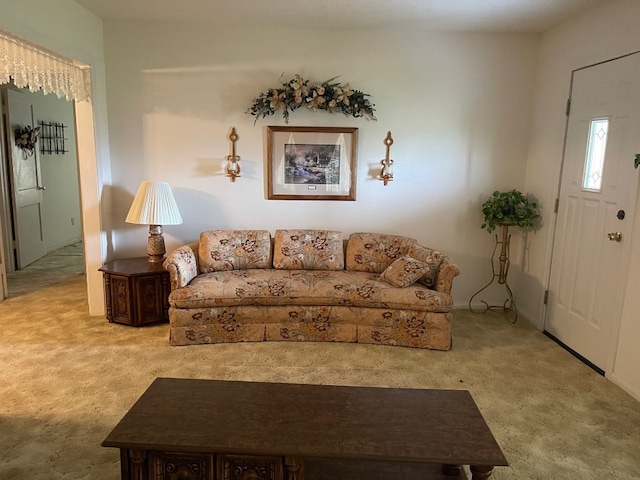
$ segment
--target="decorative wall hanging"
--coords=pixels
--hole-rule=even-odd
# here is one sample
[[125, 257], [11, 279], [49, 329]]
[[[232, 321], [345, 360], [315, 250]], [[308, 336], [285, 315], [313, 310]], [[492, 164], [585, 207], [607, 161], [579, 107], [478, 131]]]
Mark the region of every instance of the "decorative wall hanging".
[[358, 128], [324, 127], [287, 127], [269, 126], [267, 139], [268, 199], [299, 200], [355, 200]]
[[15, 143], [22, 151], [25, 159], [34, 154], [37, 141], [40, 134], [40, 127], [34, 128], [28, 125], [28, 126], [15, 128]]
[[314, 111], [323, 110], [332, 113], [339, 113], [356, 118], [363, 117], [369, 120], [376, 120], [374, 104], [369, 100], [370, 95], [358, 90], [352, 90], [349, 82], [342, 84], [333, 81], [339, 77], [334, 77], [326, 81], [313, 83], [296, 74], [292, 79], [278, 87], [269, 89], [255, 98], [252, 104], [247, 112], [255, 117], [254, 125], [259, 118], [264, 118], [281, 110], [286, 124], [289, 120], [289, 114], [297, 109], [305, 107]]
[[226, 175], [230, 177], [232, 182], [235, 182], [236, 177], [240, 177], [240, 164], [239, 166], [240, 157], [236, 155], [236, 151], [235, 146], [238, 136], [236, 132], [235, 127], [233, 127], [229, 138], [231, 141], [231, 154], [227, 156], [227, 164], [225, 168]]
[[384, 182], [384, 186], [387, 186], [389, 181], [393, 180], [393, 165], [394, 161], [390, 157], [390, 147], [394, 142], [390, 130], [383, 142], [386, 147], [386, 154], [385, 159], [381, 160], [381, 164], [380, 179]]
[[65, 137], [64, 129], [68, 127], [61, 123], [53, 122], [41, 122], [40, 123], [41, 134], [40, 141], [40, 151], [44, 154], [61, 154], [68, 153], [68, 151], [65, 147], [65, 142], [67, 139]]
[[640, 165], [640, 154], [635, 154], [634, 164], [634, 168], [636, 168], [637, 169]]

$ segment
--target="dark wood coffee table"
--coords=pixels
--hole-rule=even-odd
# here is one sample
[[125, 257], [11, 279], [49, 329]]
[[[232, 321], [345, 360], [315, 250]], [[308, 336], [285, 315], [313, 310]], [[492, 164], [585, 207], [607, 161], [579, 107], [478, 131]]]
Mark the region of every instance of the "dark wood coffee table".
[[119, 447], [121, 454], [121, 475], [123, 480], [249, 480], [368, 480], [467, 479], [462, 465], [470, 465], [473, 480], [489, 478], [495, 466], [508, 466], [507, 461], [468, 391], [311, 385], [157, 378], [101, 444], [106, 447]]

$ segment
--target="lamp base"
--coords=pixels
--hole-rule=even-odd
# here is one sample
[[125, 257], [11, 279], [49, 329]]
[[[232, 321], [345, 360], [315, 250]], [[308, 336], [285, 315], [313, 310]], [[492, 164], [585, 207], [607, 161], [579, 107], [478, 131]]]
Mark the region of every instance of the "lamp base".
[[159, 263], [163, 261], [166, 252], [165, 247], [164, 239], [162, 235], [163, 233], [162, 225], [149, 225], [149, 236], [148, 240], [147, 253], [149, 257], [148, 260], [151, 263]]

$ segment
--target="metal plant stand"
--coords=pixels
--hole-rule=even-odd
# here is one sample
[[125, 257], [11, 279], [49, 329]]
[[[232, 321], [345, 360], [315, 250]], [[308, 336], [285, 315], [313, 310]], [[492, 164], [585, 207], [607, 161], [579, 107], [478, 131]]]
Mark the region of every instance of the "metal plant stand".
[[[488, 310], [497, 311], [507, 314], [507, 318], [510, 323], [515, 323], [517, 319], [517, 310], [512, 291], [507, 282], [507, 278], [509, 269], [509, 252], [510, 236], [508, 232], [509, 224], [502, 224], [502, 240], [500, 241], [498, 235], [495, 236], [496, 242], [491, 258], [492, 270], [492, 279], [469, 299], [469, 308], [472, 313], [483, 314]], [[492, 285], [495, 281], [505, 287], [508, 297], [502, 305], [490, 305], [483, 300], [480, 300], [485, 306], [484, 310], [474, 310], [472, 304], [475, 297]], [[499, 245], [502, 247], [498, 259], [499, 272], [496, 272], [496, 268], [495, 255]]]

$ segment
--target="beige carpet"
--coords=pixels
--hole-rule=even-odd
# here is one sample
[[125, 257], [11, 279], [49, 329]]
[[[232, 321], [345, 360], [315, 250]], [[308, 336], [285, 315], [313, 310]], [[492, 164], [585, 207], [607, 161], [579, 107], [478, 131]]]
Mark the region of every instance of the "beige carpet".
[[492, 479], [640, 479], [640, 404], [609, 381], [592, 371], [522, 320], [512, 326], [497, 314], [474, 315], [462, 310], [455, 312], [454, 347], [450, 353], [371, 345], [295, 343], [266, 343], [168, 347], [166, 324], [139, 329], [107, 323], [103, 317], [88, 317], [81, 255], [72, 248], [56, 252], [24, 270], [10, 275], [10, 298], [0, 304], [0, 480], [119, 479], [119, 451], [100, 447], [101, 441], [156, 376], [353, 385], [469, 389], [512, 466], [496, 469]]

